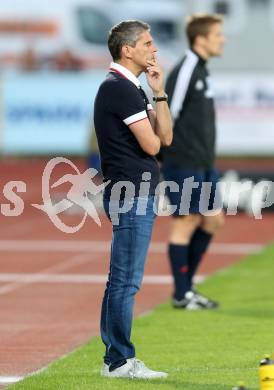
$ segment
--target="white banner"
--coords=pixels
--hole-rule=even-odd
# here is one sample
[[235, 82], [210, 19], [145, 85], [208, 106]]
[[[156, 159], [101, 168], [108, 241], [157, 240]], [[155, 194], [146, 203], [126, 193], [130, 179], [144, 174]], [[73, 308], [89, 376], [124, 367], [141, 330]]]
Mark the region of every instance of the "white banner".
[[217, 111], [217, 129], [218, 127], [217, 146], [218, 154], [238, 154], [255, 155], [274, 154], [274, 73], [268, 74], [255, 73], [251, 74], [247, 73], [227, 74], [218, 74], [212, 79], [215, 92], [216, 105]]

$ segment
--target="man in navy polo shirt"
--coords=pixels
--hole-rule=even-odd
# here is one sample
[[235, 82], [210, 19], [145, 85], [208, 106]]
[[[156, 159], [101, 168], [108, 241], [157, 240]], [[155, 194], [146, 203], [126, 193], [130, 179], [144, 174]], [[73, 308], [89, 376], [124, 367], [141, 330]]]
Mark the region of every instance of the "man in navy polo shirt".
[[[124, 21], [113, 27], [109, 33], [108, 46], [113, 59], [109, 73], [99, 89], [95, 100], [94, 115], [95, 128], [99, 147], [104, 181], [108, 183], [104, 195], [104, 206], [113, 228], [109, 275], [103, 300], [101, 318], [101, 336], [106, 348], [102, 375], [108, 377], [124, 377], [150, 379], [167, 377], [166, 373], [151, 370], [135, 357], [135, 349], [130, 339], [131, 333], [134, 297], [141, 285], [145, 261], [150, 240], [155, 213], [154, 209], [155, 191], [159, 178], [159, 169], [155, 156], [159, 151], [161, 145], [169, 146], [172, 140], [172, 124], [163, 85], [163, 74], [157, 63], [156, 56], [157, 50], [151, 37], [149, 24], [138, 21]], [[153, 93], [156, 106], [155, 112], [140, 85], [137, 77], [145, 71], [148, 84]]]

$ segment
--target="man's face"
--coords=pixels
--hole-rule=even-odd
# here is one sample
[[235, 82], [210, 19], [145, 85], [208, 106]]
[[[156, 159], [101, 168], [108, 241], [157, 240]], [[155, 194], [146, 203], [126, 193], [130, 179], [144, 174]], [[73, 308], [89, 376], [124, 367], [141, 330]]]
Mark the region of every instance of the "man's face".
[[142, 71], [146, 71], [147, 67], [148, 66], [147, 61], [155, 60], [156, 59], [155, 54], [157, 51], [157, 49], [154, 43], [149, 31], [144, 31], [140, 36], [134, 48], [131, 48], [132, 61], [142, 69]]
[[223, 53], [223, 48], [225, 41], [225, 37], [222, 30], [222, 24], [220, 23], [216, 23], [212, 25], [208, 34], [205, 38], [204, 41], [204, 48], [207, 52], [209, 57], [221, 56]]

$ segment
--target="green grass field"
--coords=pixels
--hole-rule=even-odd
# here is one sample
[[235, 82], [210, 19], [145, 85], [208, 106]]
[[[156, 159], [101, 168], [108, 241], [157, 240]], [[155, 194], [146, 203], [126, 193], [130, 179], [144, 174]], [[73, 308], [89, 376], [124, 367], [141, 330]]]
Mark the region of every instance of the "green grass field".
[[10, 387], [15, 390], [24, 389], [61, 389], [71, 390], [94, 389], [109, 389], [113, 390], [138, 389], [223, 390], [230, 390], [242, 379], [249, 389], [259, 389], [258, 364], [264, 353], [274, 353], [274, 245], [257, 255], [250, 256], [238, 264], [211, 277], [200, 287], [200, 291], [220, 300], [221, 308], [215, 311], [189, 312], [172, 309], [169, 303], [159, 306], [151, 313], [134, 321], [133, 340], [137, 347], [137, 356], [152, 368], [169, 371], [169, 379], [162, 380], [146, 381], [123, 379], [102, 379], [99, 374], [102, 362], [103, 348], [99, 338], [94, 338], [86, 345], [52, 364], [44, 371]]

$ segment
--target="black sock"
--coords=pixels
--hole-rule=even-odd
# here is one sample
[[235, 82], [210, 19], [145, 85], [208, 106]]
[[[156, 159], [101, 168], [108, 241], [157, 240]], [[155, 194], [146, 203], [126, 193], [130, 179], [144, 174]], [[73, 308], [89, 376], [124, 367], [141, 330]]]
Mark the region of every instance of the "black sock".
[[202, 257], [205, 252], [206, 251], [211, 240], [213, 235], [208, 233], [202, 229], [201, 228], [197, 228], [193, 235], [189, 245], [189, 263], [188, 275], [190, 286], [192, 286], [192, 280], [197, 269], [202, 259]]
[[169, 244], [169, 256], [172, 273], [173, 274], [175, 287], [174, 296], [175, 299], [180, 300], [184, 298], [186, 292], [190, 290], [190, 285], [188, 275], [188, 258], [189, 246], [185, 245]]
[[110, 364], [109, 368], [109, 372], [111, 372], [120, 367], [126, 364], [128, 362], [126, 361], [128, 360], [125, 359], [121, 360], [117, 362]]

